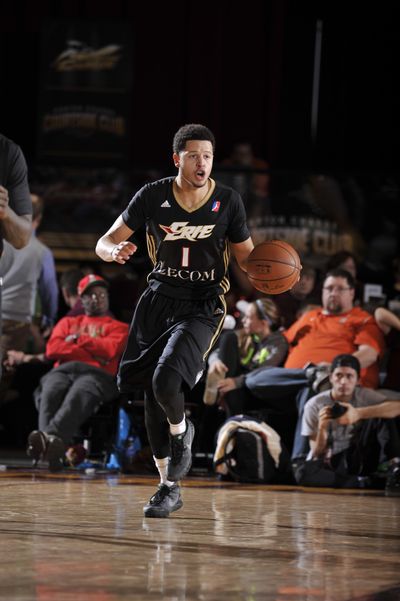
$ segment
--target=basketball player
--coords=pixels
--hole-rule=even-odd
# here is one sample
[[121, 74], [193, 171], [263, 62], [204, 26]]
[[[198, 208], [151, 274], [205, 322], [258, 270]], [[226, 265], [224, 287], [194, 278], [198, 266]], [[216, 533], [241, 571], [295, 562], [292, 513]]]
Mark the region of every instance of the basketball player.
[[224, 295], [229, 289], [228, 268], [230, 250], [245, 272], [247, 258], [253, 248], [246, 222], [245, 210], [240, 195], [231, 188], [217, 183], [210, 177], [215, 147], [214, 135], [208, 128], [197, 124], [188, 124], [178, 130], [173, 139], [173, 161], [179, 174], [146, 185], [136, 193], [126, 209], [97, 243], [96, 252], [104, 260], [124, 264], [137, 249], [128, 239], [141, 225], [146, 227], [148, 252], [154, 267], [148, 278], [149, 285], [139, 300], [133, 319], [127, 346], [121, 361], [118, 377], [119, 390], [127, 394], [138, 388], [145, 389], [145, 417], [148, 436], [161, 481], [159, 488], [144, 508], [146, 517], [167, 517], [182, 506], [179, 482], [190, 469], [194, 427], [184, 414], [184, 391], [192, 388], [202, 375], [206, 357], [221, 331], [226, 311]]

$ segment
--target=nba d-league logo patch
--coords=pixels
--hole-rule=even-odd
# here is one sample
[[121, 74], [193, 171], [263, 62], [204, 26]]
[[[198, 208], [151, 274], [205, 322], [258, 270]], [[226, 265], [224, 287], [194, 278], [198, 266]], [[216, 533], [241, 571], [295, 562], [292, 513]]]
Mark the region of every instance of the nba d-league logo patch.
[[211, 211], [214, 212], [218, 212], [220, 207], [220, 201], [214, 201], [212, 205], [212, 207]]

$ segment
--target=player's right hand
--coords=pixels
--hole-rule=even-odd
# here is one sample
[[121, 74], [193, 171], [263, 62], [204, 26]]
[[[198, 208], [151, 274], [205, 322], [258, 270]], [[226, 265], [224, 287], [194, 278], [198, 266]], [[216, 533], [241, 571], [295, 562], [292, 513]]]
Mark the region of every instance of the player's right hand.
[[121, 264], [125, 264], [128, 259], [136, 252], [137, 246], [131, 242], [127, 241], [123, 241], [116, 245], [113, 249], [111, 254], [113, 261]]

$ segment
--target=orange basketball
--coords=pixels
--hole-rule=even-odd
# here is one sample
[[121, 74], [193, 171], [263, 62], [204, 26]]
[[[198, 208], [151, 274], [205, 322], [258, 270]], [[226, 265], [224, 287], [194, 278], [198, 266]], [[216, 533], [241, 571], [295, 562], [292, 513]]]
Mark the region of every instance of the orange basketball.
[[273, 295], [282, 293], [291, 289], [299, 279], [302, 267], [298, 253], [289, 243], [279, 240], [272, 240], [258, 244], [249, 255], [247, 265], [247, 275], [252, 285], [258, 290], [264, 293]]

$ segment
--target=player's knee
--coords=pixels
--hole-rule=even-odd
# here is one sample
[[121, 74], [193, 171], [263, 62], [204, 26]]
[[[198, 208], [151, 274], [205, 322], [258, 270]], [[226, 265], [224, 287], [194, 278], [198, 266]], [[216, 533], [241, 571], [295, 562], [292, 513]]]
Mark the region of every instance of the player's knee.
[[157, 401], [162, 407], [166, 408], [169, 404], [173, 402], [177, 395], [181, 392], [182, 380], [178, 373], [167, 366], [161, 364], [156, 367], [152, 382], [154, 394]]

